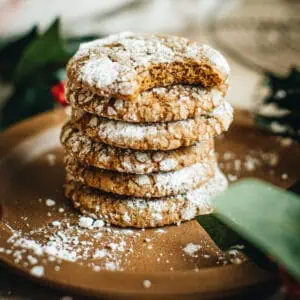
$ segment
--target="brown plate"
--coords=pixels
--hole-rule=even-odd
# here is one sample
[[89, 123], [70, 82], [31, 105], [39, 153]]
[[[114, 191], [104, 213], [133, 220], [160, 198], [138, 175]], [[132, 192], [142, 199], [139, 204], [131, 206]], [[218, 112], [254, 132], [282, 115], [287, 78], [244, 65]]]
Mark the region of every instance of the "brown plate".
[[[194, 221], [184, 223], [179, 226], [169, 226], [158, 232], [157, 229], [124, 231], [117, 228], [101, 228], [102, 237], [85, 245], [98, 230], [78, 228], [78, 234], [83, 242], [81, 250], [88, 252], [72, 261], [67, 261], [51, 257], [49, 252], [37, 255], [34, 251], [34, 247], [28, 245], [28, 239], [40, 245], [45, 245], [58, 229], [51, 223], [58, 220], [60, 224], [72, 223], [71, 228], [77, 228], [78, 216], [63, 195], [64, 172], [62, 162], [62, 149], [58, 142], [59, 128], [66, 118], [64, 110], [57, 110], [28, 120], [9, 129], [1, 135], [0, 184], [1, 217], [0, 224], [0, 260], [16, 271], [39, 282], [59, 288], [67, 289], [87, 295], [107, 296], [115, 298], [147, 298], [162, 297], [188, 299], [211, 298], [256, 293], [266, 293], [276, 288], [274, 275], [260, 268], [250, 261], [246, 261], [241, 264], [222, 253], [198, 223]], [[282, 187], [288, 187], [300, 176], [296, 166], [300, 164], [300, 152], [299, 146], [277, 137], [270, 136], [252, 126], [249, 116], [239, 112], [236, 116], [236, 120], [229, 133], [216, 142], [220, 165], [231, 181], [248, 176], [264, 179]], [[201, 246], [200, 250], [194, 255], [189, 255], [183, 250], [189, 242]], [[111, 253], [104, 258], [96, 258], [91, 253], [104, 247]], [[42, 266], [43, 272], [41, 277], [32, 276], [31, 271], [34, 266]], [[113, 250], [111, 243], [115, 242], [124, 244], [126, 249]], [[55, 205], [50, 206], [45, 205], [47, 199], [55, 199]], [[106, 271], [112, 261], [117, 271]], [[151, 281], [151, 287], [145, 289], [144, 280]], [[15, 233], [13, 241], [8, 239]], [[38, 260], [33, 262], [32, 257]], [[22, 241], [25, 236], [27, 241]]]

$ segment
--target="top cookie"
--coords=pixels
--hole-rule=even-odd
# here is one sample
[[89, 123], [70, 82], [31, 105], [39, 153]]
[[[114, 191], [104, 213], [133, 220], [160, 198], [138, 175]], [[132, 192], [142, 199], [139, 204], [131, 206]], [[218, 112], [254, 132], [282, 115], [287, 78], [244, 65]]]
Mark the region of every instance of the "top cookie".
[[105, 38], [82, 44], [76, 54], [69, 62], [67, 68], [67, 74], [70, 81], [79, 86], [87, 89], [101, 96], [108, 97], [117, 97], [123, 99], [134, 99], [139, 93], [155, 87], [162, 87], [177, 84], [194, 84], [201, 85], [205, 87], [217, 87], [225, 83], [228, 77], [230, 70], [227, 62], [223, 56], [216, 50], [204, 44], [200, 44], [181, 37], [165, 35], [142, 34], [127, 32], [109, 36]]

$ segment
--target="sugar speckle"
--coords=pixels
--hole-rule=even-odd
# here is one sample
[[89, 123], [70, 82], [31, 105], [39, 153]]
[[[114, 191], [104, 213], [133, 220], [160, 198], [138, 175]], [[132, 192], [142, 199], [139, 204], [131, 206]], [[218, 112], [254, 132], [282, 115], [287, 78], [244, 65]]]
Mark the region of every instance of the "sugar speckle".
[[44, 276], [44, 267], [42, 266], [34, 266], [30, 271], [31, 275], [38, 277], [40, 277]]
[[80, 223], [78, 223], [80, 227], [85, 228], [92, 228], [92, 227], [94, 220], [92, 218], [88, 217], [86, 217], [82, 216], [81, 218], [80, 216], [79, 222]]
[[46, 158], [48, 162], [49, 166], [54, 166], [56, 162], [56, 155], [51, 153], [49, 154], [47, 154]]
[[105, 264], [105, 268], [110, 271], [115, 271], [119, 268], [118, 267], [115, 262], [106, 262]]
[[143, 287], [146, 288], [150, 288], [152, 286], [152, 282], [149, 280], [144, 280], [143, 283]]
[[32, 255], [28, 255], [27, 258], [28, 262], [32, 265], [34, 265], [38, 263], [38, 262], [37, 258], [33, 257]]
[[100, 220], [96, 220], [93, 224], [93, 227], [96, 228], [100, 228], [104, 226], [105, 224], [105, 222], [103, 220], [99, 219]]
[[283, 147], [288, 147], [292, 145], [293, 141], [291, 138], [280, 138], [280, 145]]
[[57, 227], [60, 226], [61, 222], [56, 220], [57, 221], [53, 221], [52, 224], [52, 225]]
[[51, 199], [46, 199], [45, 202], [46, 206], [51, 207], [55, 205], [56, 203], [57, 202]]

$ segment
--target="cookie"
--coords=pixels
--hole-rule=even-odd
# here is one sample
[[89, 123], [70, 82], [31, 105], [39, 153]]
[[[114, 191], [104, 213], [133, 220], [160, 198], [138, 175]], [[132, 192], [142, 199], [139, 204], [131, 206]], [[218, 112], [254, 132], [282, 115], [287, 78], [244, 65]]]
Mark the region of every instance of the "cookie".
[[229, 128], [233, 118], [233, 111], [230, 104], [225, 102], [215, 109], [209, 114], [192, 119], [162, 123], [142, 123], [138, 124], [111, 120], [95, 116], [82, 110], [73, 109], [72, 114], [72, 121], [75, 127], [79, 129], [93, 140], [105, 143], [120, 148], [143, 150], [171, 150], [192, 145], [201, 140], [213, 138]]
[[60, 140], [67, 153], [71, 154], [78, 162], [100, 168], [129, 173], [141, 174], [145, 174], [157, 172], [175, 171], [180, 169], [202, 161], [214, 152], [214, 143], [213, 139], [204, 140], [192, 146], [180, 148], [175, 150], [165, 151], [142, 151], [118, 148], [99, 142], [95, 142], [74, 127], [71, 122], [67, 122], [62, 129]]
[[123, 121], [140, 123], [151, 122], [166, 122], [182, 120], [196, 117], [209, 112], [221, 104], [224, 100], [228, 85], [224, 85], [221, 90], [215, 88], [209, 89], [205, 89], [201, 87], [186, 85], [176, 85], [172, 86], [155, 88], [141, 93], [134, 100], [130, 101], [119, 99], [102, 97], [84, 88], [77, 88], [75, 85], [68, 81], [66, 85], [66, 99], [73, 107], [82, 109], [89, 113], [110, 119]]
[[103, 192], [99, 190], [91, 188], [67, 179], [65, 187], [65, 193], [66, 197], [72, 200], [74, 207], [80, 210], [82, 214], [98, 219], [102, 219], [109, 223], [117, 226], [142, 228], [163, 226], [187, 220], [191, 220], [198, 215], [207, 214], [212, 212], [215, 206], [213, 201], [213, 197], [227, 188], [227, 181], [224, 175], [217, 169], [213, 178], [199, 188], [182, 195], [178, 195], [164, 198], [151, 200], [138, 198], [123, 197]]
[[191, 41], [186, 38], [166, 35], [143, 34], [127, 32], [109, 36], [105, 38], [82, 44], [77, 52], [67, 65], [67, 75], [69, 80], [74, 84], [102, 96], [109, 98], [118, 98], [130, 100], [134, 99], [142, 92], [155, 87], [161, 87], [179, 84], [193, 84], [208, 87], [220, 86], [224, 84], [229, 76], [230, 70], [226, 59], [216, 50], [207, 45]]
[[161, 173], [156, 173], [144, 175], [121, 173], [83, 165], [79, 163], [70, 155], [66, 155], [64, 161], [67, 174], [75, 181], [86, 185], [95, 188], [114, 194], [138, 197], [151, 198], [162, 197], [185, 193], [198, 187], [208, 181], [214, 174], [216, 163], [215, 156], [208, 157], [207, 159], [200, 163], [195, 164], [177, 171]]

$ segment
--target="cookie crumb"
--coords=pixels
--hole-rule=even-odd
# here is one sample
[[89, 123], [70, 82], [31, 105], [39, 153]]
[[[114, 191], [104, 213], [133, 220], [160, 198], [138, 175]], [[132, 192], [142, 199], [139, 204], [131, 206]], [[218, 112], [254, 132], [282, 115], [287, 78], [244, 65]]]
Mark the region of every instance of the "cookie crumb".
[[224, 160], [227, 161], [225, 160], [230, 160], [234, 158], [234, 153], [228, 151], [224, 153], [223, 156]]
[[257, 160], [256, 158], [249, 156], [251, 155], [247, 155], [245, 158], [244, 166], [247, 171], [254, 171], [257, 167], [259, 164], [258, 158]]
[[232, 182], [233, 181], [235, 181], [239, 178], [237, 176], [229, 173], [228, 175], [227, 173], [227, 176], [228, 180]]
[[38, 260], [34, 257], [32, 255], [28, 255], [27, 258], [27, 259], [31, 265], [33, 265], [37, 264]]
[[58, 265], [54, 267], [54, 269], [56, 272], [60, 271], [60, 265], [59, 267]]
[[95, 272], [99, 272], [101, 269], [101, 267], [97, 265], [93, 266], [93, 269]]
[[93, 224], [93, 219], [89, 217], [85, 217], [83, 216], [81, 217], [80, 217], [78, 225], [83, 228], [91, 228]]
[[231, 263], [236, 264], [242, 264], [243, 262], [243, 260], [242, 259], [238, 257], [233, 257], [235, 258], [231, 258], [230, 261]]
[[201, 246], [197, 244], [190, 243], [186, 245], [183, 250], [187, 255], [191, 256], [195, 256], [195, 254], [201, 247]]
[[113, 262], [108, 262], [104, 264], [106, 265], [105, 266], [106, 270], [112, 271], [116, 271], [118, 269], [117, 265]]

